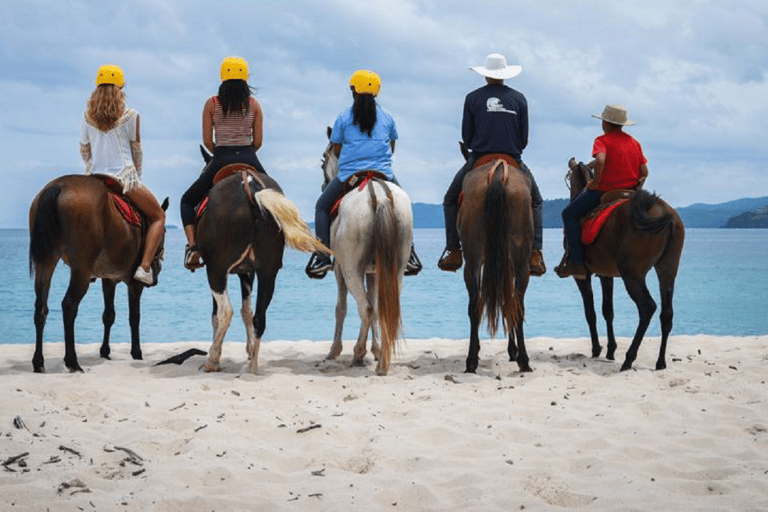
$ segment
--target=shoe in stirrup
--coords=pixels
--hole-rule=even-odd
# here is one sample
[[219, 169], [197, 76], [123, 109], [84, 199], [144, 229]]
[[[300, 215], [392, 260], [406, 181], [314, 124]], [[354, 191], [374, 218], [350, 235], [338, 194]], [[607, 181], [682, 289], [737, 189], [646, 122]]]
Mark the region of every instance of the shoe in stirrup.
[[542, 251], [539, 249], [534, 249], [531, 254], [530, 262], [529, 267], [529, 274], [532, 276], [540, 276], [546, 273], [546, 268], [543, 257]]
[[562, 278], [573, 277], [576, 279], [586, 279], [588, 275], [588, 272], [584, 264], [579, 262], [574, 262], [568, 259], [565, 255], [563, 259], [555, 269], [557, 275]]
[[420, 260], [415, 251], [415, 248], [412, 244], [410, 253], [408, 262], [407, 262], [404, 274], [406, 276], [413, 276], [418, 274], [422, 270], [423, 266]]
[[144, 270], [140, 265], [136, 270], [134, 274], [134, 279], [148, 286], [152, 286], [154, 283], [153, 269], [152, 271], [151, 267], [149, 271]]
[[455, 271], [462, 267], [463, 262], [463, 258], [461, 249], [450, 249], [446, 248], [438, 262], [438, 267], [444, 271]]
[[323, 253], [319, 253], [313, 253], [305, 269], [306, 274], [311, 278], [318, 279], [324, 278], [328, 271], [333, 270], [333, 262], [329, 256]]
[[186, 245], [185, 252], [184, 262], [184, 266], [188, 269], [194, 272], [195, 270], [204, 266], [204, 265], [200, 260], [200, 256], [198, 248], [196, 245]]

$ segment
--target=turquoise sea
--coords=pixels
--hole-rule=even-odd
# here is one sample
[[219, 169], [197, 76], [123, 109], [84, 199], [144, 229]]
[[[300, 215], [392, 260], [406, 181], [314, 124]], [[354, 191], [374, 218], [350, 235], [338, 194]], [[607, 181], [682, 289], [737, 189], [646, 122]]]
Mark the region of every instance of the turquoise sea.
[[[676, 287], [673, 334], [768, 335], [768, 230], [688, 229]], [[210, 318], [212, 302], [204, 271], [188, 272], [182, 266], [184, 238], [180, 228], [167, 231], [165, 264], [158, 286], [145, 291], [142, 300], [141, 336], [144, 342], [210, 341], [212, 335]], [[405, 278], [402, 303], [406, 339], [451, 338], [466, 340], [468, 336], [467, 297], [461, 273], [443, 273], [435, 267], [444, 242], [442, 229], [416, 229], [414, 242], [425, 267], [419, 276]], [[278, 276], [275, 296], [268, 311], [264, 340], [329, 340], [333, 337], [336, 284], [332, 275], [321, 281], [307, 279], [303, 269], [309, 256], [292, 250], [286, 250], [284, 266]], [[588, 336], [579, 294], [573, 279], [559, 279], [552, 270], [562, 255], [562, 230], [546, 229], [544, 238], [547, 275], [532, 279], [526, 297], [526, 337], [576, 338]], [[34, 344], [35, 337], [33, 320], [34, 292], [28, 266], [28, 231], [23, 229], [0, 229], [0, 344]], [[100, 343], [102, 334], [101, 314], [103, 307], [100, 284], [93, 283], [81, 305], [76, 323], [77, 343]], [[61, 303], [69, 278], [69, 268], [60, 262], [52, 285], [45, 339], [52, 342], [63, 341]], [[616, 336], [632, 337], [637, 324], [637, 312], [620, 282], [615, 285]], [[113, 343], [129, 343], [126, 288], [120, 285], [116, 299], [117, 318], [112, 335]], [[355, 340], [359, 324], [355, 304], [350, 298], [343, 339]], [[243, 342], [246, 337], [237, 311], [226, 340]], [[239, 282], [233, 275], [229, 288], [233, 305], [239, 310]], [[648, 287], [658, 303], [658, 286], [654, 272], [648, 274]], [[658, 310], [647, 336], [659, 336]], [[594, 281], [596, 300], [600, 300], [599, 281]], [[604, 339], [605, 327], [600, 319], [599, 329]]]

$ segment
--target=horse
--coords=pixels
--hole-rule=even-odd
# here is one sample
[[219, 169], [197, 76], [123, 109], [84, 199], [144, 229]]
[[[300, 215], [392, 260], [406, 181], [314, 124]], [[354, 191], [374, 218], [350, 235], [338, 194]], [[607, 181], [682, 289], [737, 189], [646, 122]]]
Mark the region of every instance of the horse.
[[[377, 362], [376, 373], [381, 376], [388, 374], [391, 358], [402, 329], [400, 294], [413, 236], [413, 219], [410, 199], [402, 188], [384, 179], [364, 177], [361, 184], [348, 192], [339, 203], [338, 212], [331, 225], [331, 248], [336, 255], [334, 268], [337, 284], [337, 303], [335, 313], [335, 326], [333, 342], [327, 360], [337, 359], [342, 350], [342, 330], [347, 311], [347, 293], [351, 293], [356, 301], [360, 322], [360, 328], [353, 354], [353, 366], [363, 366], [367, 347], [368, 330], [371, 330], [371, 350]], [[322, 167], [324, 178], [323, 189], [338, 175], [338, 159], [330, 142], [323, 153]], [[330, 139], [331, 128], [326, 132]], [[382, 341], [379, 345], [377, 333]]]
[[[684, 225], [676, 210], [655, 194], [641, 188], [634, 192], [629, 201], [615, 209], [602, 228], [594, 241], [584, 247], [585, 265], [589, 273], [587, 279], [575, 279], [581, 294], [592, 343], [592, 357], [599, 357], [602, 349], [597, 332], [595, 311], [590, 277], [593, 273], [600, 278], [603, 298], [602, 309], [607, 328], [607, 359], [614, 360], [617, 346], [613, 330], [613, 278], [621, 278], [630, 297], [637, 306], [639, 322], [620, 371], [629, 370], [636, 359], [640, 345], [657, 307], [646, 285], [646, 274], [654, 267], [658, 279], [661, 302], [660, 322], [662, 335], [658, 358], [655, 366], [656, 370], [666, 369], [665, 355], [669, 335], [673, 322], [673, 303], [674, 287], [684, 243], [685, 231]], [[582, 191], [592, 176], [591, 171], [586, 165], [571, 158], [566, 178], [572, 199]]]
[[[478, 330], [485, 315], [490, 336], [495, 336], [501, 321], [501, 327], [508, 336], [507, 352], [511, 361], [516, 361], [521, 372], [531, 372], [523, 331], [524, 311], [524, 299], [529, 281], [529, 266], [533, 240], [533, 215], [531, 205], [530, 181], [516, 166], [516, 162], [501, 154], [487, 157], [466, 174], [462, 187], [463, 200], [460, 206], [457, 221], [464, 262], [464, 280], [468, 295], [468, 314], [470, 322], [469, 352], [466, 361], [466, 373], [475, 373], [478, 367], [480, 344]], [[468, 154], [462, 145], [462, 152], [467, 158]]]
[[[207, 372], [219, 371], [222, 345], [233, 315], [233, 308], [227, 292], [228, 274], [235, 274], [239, 277], [242, 297], [241, 316], [245, 326], [247, 341], [246, 347], [250, 373], [257, 374], [260, 342], [266, 327], [266, 312], [273, 296], [277, 274], [281, 267], [285, 245], [306, 252], [318, 251], [330, 253], [311, 233], [306, 223], [302, 220], [295, 204], [285, 197], [278, 183], [270, 177], [244, 165], [232, 164], [241, 168], [248, 167], [248, 171], [237, 172], [217, 181], [208, 196], [207, 205], [199, 214], [195, 229], [198, 248], [205, 264], [208, 283], [213, 297], [212, 325], [213, 329], [213, 342], [207, 361], [200, 367]], [[251, 307], [251, 297], [254, 281], [258, 277], [255, 313]], [[212, 158], [200, 147], [206, 162]], [[227, 166], [218, 172], [218, 176], [228, 173]]]
[[[52, 276], [60, 258], [70, 267], [70, 282], [62, 303], [65, 345], [65, 365], [72, 372], [83, 372], [76, 355], [74, 325], [80, 303], [93, 280], [101, 278], [105, 306], [102, 318], [104, 330], [100, 356], [109, 360], [110, 350], [109, 344], [111, 328], [115, 319], [114, 298], [117, 282], [125, 282], [128, 288], [129, 320], [131, 335], [131, 355], [134, 360], [142, 360], [139, 331], [141, 294], [146, 285], [132, 278], [142, 255], [145, 234], [142, 227], [128, 222], [119, 211], [104, 180], [95, 176], [79, 175], [66, 175], [55, 179], [45, 185], [32, 202], [29, 213], [30, 241], [29, 255], [30, 275], [34, 277], [36, 346], [32, 362], [35, 373], [44, 373], [43, 336], [48, 310], [47, 304]], [[164, 254], [164, 236], [151, 264], [156, 285]], [[162, 205], [164, 211], [168, 206], [168, 197]]]

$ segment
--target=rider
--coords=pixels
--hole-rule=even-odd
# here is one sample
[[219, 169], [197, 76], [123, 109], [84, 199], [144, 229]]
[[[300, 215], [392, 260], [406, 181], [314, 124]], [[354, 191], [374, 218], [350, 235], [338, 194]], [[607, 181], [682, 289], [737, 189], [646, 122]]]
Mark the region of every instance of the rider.
[[544, 274], [546, 270], [542, 254], [542, 198], [532, 173], [522, 161], [522, 153], [528, 142], [528, 111], [527, 100], [521, 92], [504, 85], [504, 80], [517, 76], [523, 68], [517, 65], [508, 66], [504, 55], [494, 53], [487, 56], [484, 66], [475, 66], [470, 69], [485, 77], [486, 85], [471, 92], [465, 97], [462, 125], [462, 139], [472, 154], [455, 176], [445, 195], [443, 204], [446, 235], [446, 247], [438, 263], [439, 269], [447, 271], [456, 271], [463, 264], [457, 225], [458, 209], [458, 199], [461, 192], [464, 178], [481, 156], [493, 153], [505, 153], [517, 161], [520, 169], [530, 180], [534, 222], [533, 248], [530, 260], [530, 275], [537, 276]]
[[[585, 279], [587, 275], [580, 238], [581, 232], [579, 219], [599, 204], [603, 193], [618, 189], [632, 189], [641, 186], [648, 174], [647, 160], [643, 153], [640, 143], [631, 136], [623, 131], [623, 126], [635, 125], [635, 122], [627, 119], [627, 109], [621, 105], [607, 105], [601, 115], [593, 114], [595, 118], [601, 119], [604, 134], [595, 139], [592, 153], [595, 159], [587, 165], [594, 170], [594, 176], [587, 184], [583, 191], [576, 196], [562, 212], [563, 220], [568, 248], [561, 262], [555, 269], [556, 274], [563, 278], [571, 276], [577, 279]], [[572, 158], [571, 167], [576, 162]]]
[[263, 116], [260, 104], [252, 95], [252, 90], [248, 83], [248, 66], [245, 60], [240, 57], [228, 57], [223, 60], [220, 73], [221, 81], [217, 96], [210, 97], [205, 103], [202, 116], [203, 144], [214, 156], [197, 179], [187, 190], [182, 197], [180, 203], [181, 217], [187, 241], [184, 264], [188, 269], [193, 270], [202, 266], [195, 238], [195, 208], [205, 197], [213, 186], [213, 180], [217, 172], [226, 165], [234, 163], [243, 163], [254, 167], [258, 172], [267, 174], [256, 156], [256, 151], [261, 147], [263, 138]]
[[[315, 214], [315, 229], [317, 237], [330, 248], [330, 209], [343, 190], [343, 183], [354, 174], [361, 171], [372, 169], [386, 176], [389, 181], [400, 186], [392, 171], [391, 162], [396, 140], [398, 136], [394, 120], [390, 114], [374, 101], [381, 88], [380, 76], [370, 70], [358, 70], [351, 76], [350, 83], [354, 105], [337, 116], [330, 139], [334, 151], [339, 158], [339, 173], [326, 187], [316, 203]], [[322, 279], [333, 266], [330, 256], [322, 253], [313, 253], [306, 268], [308, 277]], [[422, 266], [412, 245], [405, 275], [415, 275], [421, 270]]]
[[122, 186], [124, 195], [147, 216], [149, 223], [141, 261], [133, 276], [137, 280], [149, 286], [155, 283], [151, 263], [160, 244], [165, 227], [165, 212], [153, 194], [142, 182], [142, 150], [140, 138], [139, 113], [125, 106], [124, 73], [117, 65], [107, 64], [99, 68], [96, 79], [96, 87], [88, 100], [80, 135], [80, 153], [86, 165], [86, 174], [96, 174], [109, 175]]

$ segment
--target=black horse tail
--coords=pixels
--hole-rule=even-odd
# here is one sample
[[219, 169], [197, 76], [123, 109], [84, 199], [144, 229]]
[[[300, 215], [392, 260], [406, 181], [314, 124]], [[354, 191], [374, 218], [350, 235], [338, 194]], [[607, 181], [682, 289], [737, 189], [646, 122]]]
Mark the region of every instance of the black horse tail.
[[499, 316], [502, 317], [503, 326], [508, 333], [514, 328], [517, 311], [517, 301], [515, 295], [514, 278], [515, 272], [511, 238], [512, 228], [506, 189], [500, 175], [503, 171], [503, 165], [498, 165], [494, 172], [486, 194], [484, 208], [484, 220], [486, 228], [484, 255], [484, 264], [481, 275], [480, 294], [478, 305], [481, 315], [484, 310], [487, 317], [489, 333], [494, 336], [498, 328]]
[[[395, 349], [401, 329], [400, 281], [398, 273], [405, 262], [402, 259], [403, 233], [399, 228], [394, 209], [392, 193], [387, 185], [376, 180], [367, 184], [374, 212], [374, 258], [376, 270], [377, 306], [377, 316], [381, 338], [381, 351], [379, 357], [380, 363], [384, 368], [388, 367], [391, 356]], [[374, 182], [386, 191], [386, 199], [382, 201], [377, 200], [374, 190]]]
[[639, 232], [643, 234], [658, 234], [672, 224], [672, 215], [666, 211], [663, 216], [651, 216], [650, 211], [660, 200], [658, 195], [641, 189], [636, 192], [632, 198], [630, 204], [630, 220], [634, 228]]
[[57, 205], [59, 196], [62, 190], [60, 186], [54, 185], [45, 189], [38, 198], [36, 210], [34, 214], [34, 221], [30, 228], [29, 267], [31, 276], [34, 276], [35, 263], [40, 263], [50, 259], [58, 246], [60, 241], [61, 231]]

